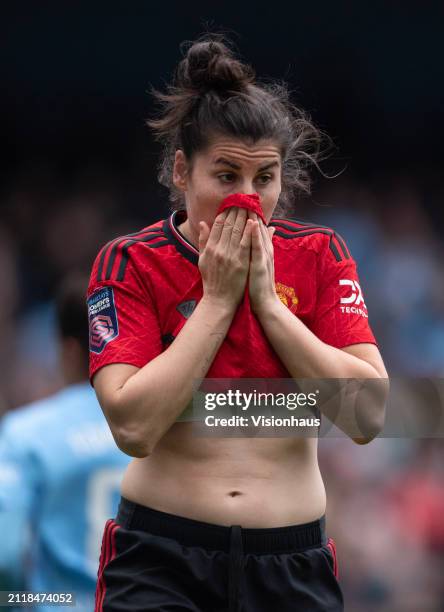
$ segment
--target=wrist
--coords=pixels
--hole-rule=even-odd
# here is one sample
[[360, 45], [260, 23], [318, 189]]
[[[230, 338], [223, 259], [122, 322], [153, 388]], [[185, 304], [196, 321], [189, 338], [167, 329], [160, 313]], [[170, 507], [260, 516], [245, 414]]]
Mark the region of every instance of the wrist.
[[226, 300], [217, 297], [204, 294], [199, 303], [199, 306], [203, 309], [212, 314], [222, 318], [232, 318], [236, 310], [236, 305]]
[[252, 310], [259, 320], [268, 319], [275, 314], [284, 306], [277, 294], [276, 293], [273, 295], [271, 295], [267, 298], [262, 300], [256, 304], [252, 304]]

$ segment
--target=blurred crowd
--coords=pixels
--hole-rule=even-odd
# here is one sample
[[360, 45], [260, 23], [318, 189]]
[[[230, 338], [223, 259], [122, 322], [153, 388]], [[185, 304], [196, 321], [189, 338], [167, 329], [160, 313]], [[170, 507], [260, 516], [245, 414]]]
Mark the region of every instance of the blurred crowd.
[[[343, 438], [320, 439], [319, 456], [328, 496], [327, 519], [328, 530], [337, 543], [340, 580], [351, 612], [444, 611], [444, 528], [443, 441], [438, 439], [379, 439], [364, 447]], [[51, 177], [31, 176], [22, 178], [3, 198], [0, 225], [0, 363], [0, 414], [55, 392], [62, 386], [56, 338], [53, 297], [58, 282], [72, 271], [88, 273], [100, 246], [113, 237], [136, 230], [168, 215], [168, 200], [159, 187], [154, 196], [132, 194], [128, 202], [125, 185], [109, 177], [80, 179], [68, 188]], [[342, 176], [319, 187], [311, 199], [296, 207], [291, 216], [331, 226], [342, 235], [356, 261], [371, 324], [390, 375], [416, 377], [444, 377], [444, 241], [424, 203], [424, 195], [409, 177], [400, 177], [388, 184], [375, 186]]]

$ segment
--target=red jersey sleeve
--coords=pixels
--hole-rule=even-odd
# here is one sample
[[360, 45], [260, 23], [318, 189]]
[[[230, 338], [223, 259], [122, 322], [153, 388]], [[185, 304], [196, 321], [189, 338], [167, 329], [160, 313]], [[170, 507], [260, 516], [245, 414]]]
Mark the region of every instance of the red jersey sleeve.
[[130, 256], [125, 266], [124, 274], [116, 274], [104, 275], [100, 270], [106, 251], [109, 247], [105, 246], [99, 254], [93, 266], [87, 293], [87, 300], [89, 327], [90, 366], [89, 370], [91, 383], [95, 373], [103, 366], [113, 363], [124, 363], [141, 367], [160, 354], [163, 350], [159, 323], [154, 302], [148, 288], [149, 284], [141, 281], [136, 262]]
[[341, 237], [336, 234], [326, 240], [326, 247], [321, 255], [318, 263], [317, 294], [317, 303], [312, 331], [319, 338], [326, 343], [337, 348], [341, 348], [358, 343], [372, 343], [378, 345], [376, 340], [369, 324], [368, 313], [358, 275], [356, 264]]

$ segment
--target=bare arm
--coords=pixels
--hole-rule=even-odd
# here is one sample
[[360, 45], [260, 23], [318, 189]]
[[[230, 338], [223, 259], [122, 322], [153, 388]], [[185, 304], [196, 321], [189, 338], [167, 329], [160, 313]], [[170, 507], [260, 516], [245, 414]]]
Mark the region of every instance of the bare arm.
[[149, 455], [157, 442], [170, 427], [191, 400], [194, 380], [205, 376], [228, 330], [233, 314], [229, 309], [203, 298], [174, 341], [167, 350], [140, 369], [126, 364], [112, 364], [100, 369], [94, 378], [94, 386], [101, 405], [105, 413], [117, 443], [121, 450], [132, 456], [141, 457]]
[[368, 347], [363, 351], [357, 352], [353, 350], [348, 351], [336, 348], [325, 343], [309, 330], [307, 326], [284, 305], [277, 296], [272, 301], [256, 312], [260, 322], [270, 342], [289, 371], [296, 378], [367, 378], [388, 377], [378, 350], [374, 344], [352, 345]]
[[[282, 303], [275, 292], [273, 248], [271, 240], [272, 228], [267, 229], [261, 222], [253, 226], [252, 241], [252, 262], [250, 268], [250, 296], [253, 309], [268, 339], [293, 378], [298, 379], [316, 378], [323, 379], [381, 379], [380, 383], [370, 384], [366, 391], [347, 398], [347, 402], [340, 397], [340, 402], [329, 402], [318, 407], [341, 429], [358, 443], [368, 442], [382, 429], [385, 416], [385, 407], [388, 391], [388, 376], [378, 349], [374, 344], [364, 343], [339, 349], [325, 343], [309, 330], [307, 326]], [[364, 437], [355, 437], [358, 430], [366, 432]], [[333, 390], [342, 386], [332, 384]]]
[[319, 409], [338, 427], [359, 444], [370, 442], [383, 428], [388, 390], [388, 376], [378, 349], [374, 344], [362, 343], [340, 349], [330, 346], [319, 339], [294, 315], [277, 299], [274, 306], [261, 312], [259, 319], [266, 335], [293, 378], [298, 379], [318, 378], [323, 379], [381, 379], [370, 381], [354, 394], [347, 394], [345, 382], [332, 380], [328, 396], [331, 400], [319, 404]]
[[202, 275], [204, 290], [203, 297], [169, 348], [140, 369], [130, 365], [117, 363], [103, 367], [94, 377], [94, 387], [117, 444], [123, 452], [136, 457], [147, 457], [191, 400], [194, 380], [205, 376], [227, 333], [238, 304], [244, 292], [248, 271], [251, 237], [245, 211], [232, 210], [218, 216], [211, 230], [203, 222], [199, 241], [200, 258], [198, 264]]

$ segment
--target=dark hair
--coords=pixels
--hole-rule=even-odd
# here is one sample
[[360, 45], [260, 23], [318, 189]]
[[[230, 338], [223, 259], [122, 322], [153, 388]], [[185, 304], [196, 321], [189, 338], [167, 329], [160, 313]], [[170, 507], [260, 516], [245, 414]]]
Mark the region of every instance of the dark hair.
[[161, 112], [157, 118], [147, 121], [147, 125], [153, 129], [156, 137], [164, 146], [158, 176], [160, 183], [169, 188], [173, 208], [179, 209], [184, 207], [182, 195], [173, 185], [172, 178], [175, 151], [180, 148], [191, 163], [193, 154], [206, 148], [215, 135], [227, 135], [254, 142], [264, 139], [272, 139], [280, 146], [282, 158], [282, 192], [278, 203], [281, 212], [290, 207], [295, 196], [300, 193], [310, 194], [311, 182], [308, 170], [313, 163], [319, 170], [318, 162], [321, 158], [321, 144], [326, 136], [311, 121], [307, 113], [291, 103], [287, 85], [283, 83], [258, 83], [252, 68], [236, 58], [222, 35], [207, 35], [191, 43], [183, 60], [179, 63], [173, 83], [167, 86], [166, 94], [152, 89], [153, 95], [161, 105]]
[[64, 280], [58, 288], [55, 297], [56, 316], [58, 328], [62, 338], [74, 338], [79, 342], [83, 350], [87, 353], [89, 349], [89, 342], [88, 319], [85, 301], [86, 290], [88, 285], [88, 280], [85, 276], [73, 273]]

